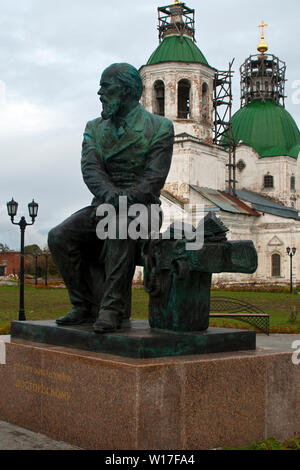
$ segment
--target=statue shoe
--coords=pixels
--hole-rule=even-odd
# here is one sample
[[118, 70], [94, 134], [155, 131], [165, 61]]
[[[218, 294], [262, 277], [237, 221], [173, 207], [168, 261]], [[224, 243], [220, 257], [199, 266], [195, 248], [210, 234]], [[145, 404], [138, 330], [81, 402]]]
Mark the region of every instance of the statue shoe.
[[94, 315], [93, 317], [86, 309], [75, 308], [75, 306], [70, 313], [64, 316], [57, 319], [56, 322], [59, 325], [78, 325], [86, 323], [93, 323], [95, 319]]
[[118, 319], [116, 315], [114, 314], [104, 313], [106, 314], [101, 314], [93, 326], [95, 333], [99, 334], [103, 334], [116, 331], [121, 328], [122, 322]]

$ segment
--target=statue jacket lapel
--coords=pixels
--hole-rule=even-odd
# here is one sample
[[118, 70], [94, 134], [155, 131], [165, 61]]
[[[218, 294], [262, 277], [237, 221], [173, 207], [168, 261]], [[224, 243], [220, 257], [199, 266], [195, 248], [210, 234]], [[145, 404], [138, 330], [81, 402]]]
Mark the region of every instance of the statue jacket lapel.
[[111, 120], [102, 121], [102, 126], [99, 142], [99, 146], [101, 149], [102, 158], [104, 159], [105, 163], [109, 160], [123, 152], [143, 138], [142, 134], [144, 119], [144, 114], [140, 104], [137, 109], [133, 110], [127, 118], [126, 121], [126, 127], [122, 137], [117, 137]]

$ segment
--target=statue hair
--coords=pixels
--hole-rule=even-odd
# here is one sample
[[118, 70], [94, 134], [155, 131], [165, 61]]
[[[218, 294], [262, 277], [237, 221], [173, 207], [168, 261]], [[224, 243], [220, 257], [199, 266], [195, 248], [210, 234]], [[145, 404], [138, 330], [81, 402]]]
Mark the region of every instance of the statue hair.
[[142, 95], [143, 91], [143, 85], [142, 80], [138, 71], [135, 67], [129, 64], [125, 63], [115, 63], [108, 67], [104, 72], [108, 72], [113, 73], [115, 76], [121, 83], [123, 85], [130, 89], [131, 94], [132, 98], [133, 98], [139, 101]]

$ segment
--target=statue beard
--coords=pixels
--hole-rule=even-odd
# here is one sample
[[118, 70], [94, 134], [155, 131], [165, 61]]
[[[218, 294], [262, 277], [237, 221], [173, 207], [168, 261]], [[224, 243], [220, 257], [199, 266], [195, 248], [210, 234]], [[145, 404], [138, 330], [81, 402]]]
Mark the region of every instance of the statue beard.
[[120, 110], [121, 102], [120, 98], [116, 98], [108, 102], [102, 101], [102, 106], [103, 108], [101, 116], [105, 120], [109, 119], [118, 114], [119, 110]]

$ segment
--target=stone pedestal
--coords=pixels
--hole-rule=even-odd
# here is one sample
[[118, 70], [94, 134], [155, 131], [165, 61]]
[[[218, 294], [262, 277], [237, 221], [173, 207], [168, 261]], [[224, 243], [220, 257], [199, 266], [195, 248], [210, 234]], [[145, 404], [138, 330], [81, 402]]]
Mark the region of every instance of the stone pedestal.
[[187, 355], [246, 350], [256, 350], [256, 331], [237, 330], [220, 328], [210, 328], [205, 331], [179, 332], [150, 328], [147, 320], [132, 320], [130, 327], [123, 328], [115, 332], [99, 335], [94, 333], [92, 325], [66, 326], [58, 326], [55, 321], [13, 321], [11, 328], [11, 337], [15, 338], [42, 343], [73, 348], [95, 352], [114, 354], [121, 356], [137, 358], [144, 358]]
[[30, 342], [12, 338], [12, 342], [6, 345], [6, 365], [0, 365], [0, 419], [47, 435], [55, 439], [87, 449], [122, 450], [192, 450], [244, 445], [273, 436], [278, 439], [293, 437], [293, 433], [299, 431], [300, 415], [300, 366], [292, 365], [291, 354], [260, 350], [205, 355], [142, 359], [128, 358]]

